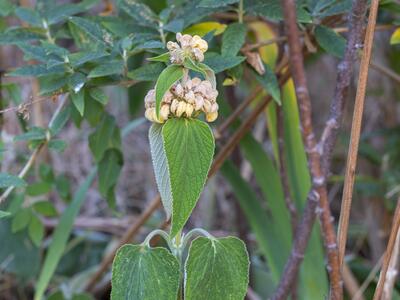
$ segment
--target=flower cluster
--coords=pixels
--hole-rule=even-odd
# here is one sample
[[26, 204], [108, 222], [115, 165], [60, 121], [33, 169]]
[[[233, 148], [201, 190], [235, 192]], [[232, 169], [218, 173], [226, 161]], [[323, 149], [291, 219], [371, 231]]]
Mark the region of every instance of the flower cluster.
[[151, 89], [147, 94], [145, 98], [145, 117], [152, 122], [163, 123], [171, 116], [189, 118], [198, 116], [202, 112], [204, 112], [207, 121], [212, 122], [218, 117], [218, 104], [215, 102], [219, 92], [211, 86], [213, 85], [207, 80], [202, 80], [196, 77], [192, 79], [188, 79], [184, 82], [179, 81], [171, 87], [171, 89], [165, 93], [161, 103], [159, 118], [156, 117], [155, 102], [155, 89]]
[[196, 61], [201, 62], [204, 60], [204, 54], [207, 50], [208, 46], [207, 42], [197, 35], [193, 36], [186, 34], [182, 35], [181, 33], [176, 33], [176, 39], [178, 43], [170, 41], [167, 44], [167, 48], [170, 53], [170, 59], [171, 63], [179, 64], [183, 64], [185, 58], [189, 57]]

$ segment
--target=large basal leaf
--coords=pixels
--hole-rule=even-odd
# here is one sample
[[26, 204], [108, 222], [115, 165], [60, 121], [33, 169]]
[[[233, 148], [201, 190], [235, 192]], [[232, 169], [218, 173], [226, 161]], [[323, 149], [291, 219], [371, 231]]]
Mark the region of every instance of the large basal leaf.
[[178, 294], [180, 279], [180, 268], [178, 260], [169, 252], [164, 248], [151, 248], [141, 245], [125, 245], [119, 249], [114, 260], [112, 274], [112, 283], [111, 300], [153, 300], [157, 299], [161, 300], [176, 300]]
[[149, 137], [151, 153], [155, 176], [157, 185], [165, 211], [168, 219], [171, 215], [172, 211], [172, 198], [170, 180], [168, 169], [167, 159], [165, 154], [162, 135], [162, 125], [158, 124], [153, 124], [149, 131]]
[[249, 260], [245, 245], [242, 241], [234, 237], [218, 238], [213, 238], [199, 237], [193, 241], [190, 247], [188, 257], [185, 266], [185, 300], [201, 300], [205, 299], [210, 300], [241, 300], [245, 297], [249, 280]]
[[223, 35], [222, 40], [221, 52], [222, 56], [233, 56], [237, 55], [237, 54], [243, 45], [244, 44], [247, 31], [245, 25], [241, 23], [233, 23], [228, 26]]
[[341, 59], [344, 55], [346, 44], [346, 40], [341, 36], [329, 28], [321, 25], [318, 25], [315, 30], [315, 36], [318, 43], [326, 52], [331, 54]]
[[173, 201], [171, 236], [175, 236], [182, 228], [186, 222], [196, 204], [205, 183], [212, 160], [215, 146], [214, 139], [211, 129], [205, 122], [195, 119], [169, 119], [163, 127], [162, 132], [164, 144], [164, 148], [167, 159], [170, 177], [171, 189]]
[[158, 117], [159, 115], [160, 108], [161, 106], [161, 102], [164, 95], [171, 87], [174, 83], [183, 77], [183, 73], [184, 73], [183, 69], [181, 66], [172, 64], [173, 65], [170, 65], [161, 72], [157, 81], [156, 86], [156, 113]]

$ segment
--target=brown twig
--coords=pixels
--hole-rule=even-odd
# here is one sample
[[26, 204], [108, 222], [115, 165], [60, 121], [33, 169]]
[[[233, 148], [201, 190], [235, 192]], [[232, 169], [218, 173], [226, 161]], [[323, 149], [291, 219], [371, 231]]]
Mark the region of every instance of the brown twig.
[[400, 197], [397, 202], [396, 208], [393, 219], [392, 226], [386, 251], [384, 256], [382, 268], [377, 286], [373, 299], [374, 300], [381, 300], [382, 295], [384, 286], [387, 276], [387, 272], [389, 268], [390, 262], [393, 255], [393, 252], [397, 236], [399, 232], [400, 224]]
[[370, 64], [371, 68], [376, 70], [398, 83], [400, 83], [400, 75], [385, 66], [379, 64], [375, 62], [371, 61]]
[[353, 117], [351, 132], [350, 143], [346, 167], [343, 194], [338, 230], [338, 241], [340, 265], [342, 265], [344, 259], [346, 244], [349, 219], [351, 207], [353, 190], [358, 152], [359, 141], [360, 137], [363, 111], [368, 75], [369, 65], [371, 57], [376, 20], [379, 4], [379, 0], [373, 0], [371, 3], [367, 28], [364, 43], [364, 50], [362, 55], [358, 82]]
[[392, 300], [393, 298], [393, 293], [394, 287], [398, 273], [398, 265], [400, 257], [399, 258], [400, 246], [400, 231], [398, 231], [396, 241], [394, 247], [393, 253], [391, 258], [386, 276], [384, 287], [383, 289], [382, 300]]
[[[342, 273], [344, 285], [345, 288], [351, 298], [352, 299], [357, 293], [360, 289], [359, 284], [357, 280], [349, 267], [346, 263], [344, 263], [342, 269]], [[365, 300], [362, 294], [359, 298], [359, 300]]]
[[[350, 81], [357, 44], [362, 31], [362, 13], [366, 8], [365, 0], [358, 0], [353, 2], [352, 12], [350, 12], [349, 29], [349, 33], [344, 61], [338, 67], [338, 78], [336, 86], [335, 93], [331, 106], [331, 117], [333, 110], [337, 119], [339, 125], [344, 105], [340, 103], [345, 97]], [[298, 227], [290, 258], [288, 260], [280, 283], [277, 290], [277, 297], [274, 299], [284, 299], [288, 293], [293, 283], [300, 264], [303, 258], [307, 244], [315, 218], [315, 209], [317, 204], [315, 200], [314, 201], [309, 199], [303, 213], [301, 222]], [[333, 146], [336, 140], [336, 135], [328, 137], [333, 134], [336, 129], [328, 123], [321, 138], [319, 149], [326, 149], [322, 158], [322, 162], [324, 169], [325, 180], [328, 173], [329, 167], [325, 167], [329, 164]], [[324, 146], [329, 142], [329, 147]], [[329, 133], [327, 130], [334, 131]], [[310, 192], [309, 196], [314, 195]]]
[[327, 194], [325, 177], [321, 165], [321, 159], [314, 133], [312, 123], [312, 116], [311, 105], [304, 68], [303, 61], [302, 47], [300, 41], [300, 37], [296, 21], [296, 5], [294, 0], [283, 0], [284, 20], [290, 54], [290, 66], [296, 90], [301, 120], [302, 134], [306, 152], [308, 155], [308, 159], [312, 181], [312, 188], [309, 194], [304, 212], [303, 218], [297, 232], [293, 245], [292, 252], [285, 267], [283, 275], [277, 290], [272, 299], [277, 300], [286, 299], [296, 276], [311, 232], [312, 225], [315, 219], [315, 210], [319, 204], [318, 210], [328, 259], [329, 273], [331, 288], [331, 299], [339, 300], [343, 298], [342, 291], [342, 287], [335, 233], [332, 221]]

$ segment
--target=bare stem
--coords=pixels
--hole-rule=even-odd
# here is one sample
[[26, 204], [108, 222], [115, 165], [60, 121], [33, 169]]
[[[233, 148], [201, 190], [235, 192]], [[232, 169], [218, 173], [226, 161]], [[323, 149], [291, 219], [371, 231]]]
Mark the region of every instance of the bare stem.
[[399, 232], [400, 224], [400, 199], [399, 197], [393, 219], [392, 226], [386, 251], [384, 256], [382, 268], [379, 279], [377, 287], [374, 295], [373, 300], [381, 300], [385, 282], [387, 278], [387, 274], [393, 254], [397, 236]]
[[338, 241], [340, 265], [342, 265], [344, 260], [347, 236], [348, 227], [351, 207], [355, 175], [357, 160], [359, 143], [364, 105], [366, 90], [368, 75], [369, 65], [371, 57], [376, 20], [378, 10], [379, 0], [373, 0], [371, 3], [367, 29], [364, 42], [364, 50], [361, 60], [360, 71], [354, 108], [349, 150], [347, 160], [343, 193], [340, 217], [338, 231]]

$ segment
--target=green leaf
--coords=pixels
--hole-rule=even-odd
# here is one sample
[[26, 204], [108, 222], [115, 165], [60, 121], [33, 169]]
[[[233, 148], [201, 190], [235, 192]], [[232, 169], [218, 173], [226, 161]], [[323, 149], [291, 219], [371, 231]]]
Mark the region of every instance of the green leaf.
[[108, 98], [106, 94], [105, 94], [101, 88], [94, 88], [89, 90], [89, 93], [91, 97], [103, 105], [106, 105], [108, 102]]
[[41, 300], [61, 258], [63, 254], [71, 231], [73, 226], [73, 223], [80, 209], [82, 204], [86, 197], [86, 194], [95, 176], [95, 170], [93, 170], [79, 187], [71, 203], [64, 212], [53, 234], [53, 238], [48, 250], [39, 278], [36, 284], [36, 289], [34, 297], [34, 300]]
[[167, 158], [164, 149], [162, 134], [162, 125], [154, 123], [149, 130], [149, 138], [150, 144], [151, 154], [155, 176], [157, 185], [165, 211], [168, 219], [171, 215], [172, 211], [172, 196], [171, 191], [170, 178], [168, 170]]
[[182, 78], [184, 73], [183, 69], [180, 65], [171, 64], [161, 72], [158, 79], [156, 83], [155, 91], [156, 95], [156, 112], [157, 118], [159, 115], [160, 108], [161, 106], [161, 102], [164, 95], [171, 87], [174, 83]]
[[145, 26], [153, 27], [158, 28], [158, 26], [157, 15], [146, 5], [142, 3], [140, 3], [134, 0], [120, 0], [118, 3], [119, 7], [123, 10], [139, 24]]
[[43, 239], [45, 231], [44, 227], [41, 221], [37, 216], [33, 215], [32, 216], [30, 222], [29, 221], [28, 232], [29, 236], [33, 243], [38, 247], [39, 247]]
[[80, 90], [78, 93], [72, 92], [69, 95], [76, 109], [77, 109], [81, 116], [83, 116], [85, 107], [84, 96], [84, 90]]
[[84, 18], [78, 17], [69, 17], [69, 23], [73, 25], [70, 26], [71, 32], [76, 42], [80, 48], [94, 49], [103, 50], [109, 46], [109, 44], [106, 40], [106, 35], [102, 28], [99, 24]]
[[108, 62], [103, 63], [96, 67], [92, 70], [91, 71], [88, 76], [89, 78], [93, 78], [105, 76], [119, 74], [123, 74], [124, 64], [122, 60], [113, 60]]
[[84, 52], [80, 52], [74, 53], [69, 55], [68, 58], [71, 64], [74, 68], [78, 67], [88, 62], [94, 62], [101, 58], [105, 58], [104, 57], [109, 55], [107, 52], [103, 51], [82, 51]]
[[239, 51], [242, 47], [245, 41], [247, 30], [245, 25], [241, 23], [233, 23], [228, 26], [223, 35], [222, 40], [221, 52], [222, 56], [236, 56]]
[[344, 55], [346, 44], [346, 40], [341, 36], [331, 29], [322, 25], [318, 25], [315, 29], [315, 36], [318, 43], [326, 52], [335, 56], [341, 59]]
[[219, 1], [211, 0], [201, 0], [199, 4], [199, 7], [210, 7], [215, 8], [225, 6], [232, 4], [234, 4], [239, 2], [239, 0], [217, 0]]
[[46, 133], [45, 129], [38, 127], [32, 127], [30, 130], [20, 135], [14, 137], [14, 141], [25, 141], [38, 140], [42, 140], [46, 138]]
[[0, 229], [0, 238], [1, 242], [0, 253], [0, 261], [8, 263], [3, 263], [2, 268], [3, 272], [12, 274], [22, 282], [27, 282], [31, 279], [34, 279], [37, 275], [40, 265], [41, 255], [39, 252], [38, 248], [33, 246], [31, 241], [28, 236], [28, 233], [24, 230], [17, 233], [12, 233], [11, 226], [11, 219], [2, 219]]
[[[267, 0], [269, 1], [261, 0], [257, 0], [249, 2], [249, 6], [244, 0], [245, 10], [248, 14], [252, 14], [264, 17], [272, 21], [283, 21], [283, 14], [281, 2], [278, 0]], [[312, 19], [309, 13], [305, 9], [300, 6], [302, 5], [297, 5], [297, 21], [304, 23], [311, 23]], [[298, 3], [301, 4], [300, 0]]]
[[132, 79], [134, 80], [141, 81], [156, 81], [161, 72], [165, 69], [165, 65], [161, 63], [155, 63], [153, 64], [146, 64], [132, 71], [128, 72], [127, 76]]
[[12, 175], [7, 173], [0, 173], [0, 188], [6, 188], [12, 186], [18, 187], [22, 187], [26, 186], [26, 182], [21, 178], [17, 176]]
[[49, 129], [52, 135], [53, 136], [57, 135], [62, 129], [68, 121], [70, 117], [71, 112], [71, 108], [70, 106], [66, 106], [54, 119], [50, 124], [49, 127]]
[[220, 55], [216, 53], [207, 53], [206, 55], [205, 64], [207, 64], [216, 74], [228, 69], [232, 68], [238, 65], [245, 60], [245, 57], [239, 56], [231, 56], [227, 57]]
[[102, 159], [98, 165], [98, 180], [99, 190], [102, 195], [107, 198], [112, 207], [114, 205], [114, 189], [118, 181], [118, 178], [122, 168], [123, 162], [122, 154], [119, 150], [113, 149], [108, 149], [104, 154]]
[[89, 137], [89, 146], [97, 162], [101, 161], [103, 157], [106, 150], [111, 148], [120, 149], [121, 143], [120, 131], [117, 125], [116, 126], [115, 118], [107, 114], [104, 117], [102, 121], [96, 129], [96, 131], [92, 133]]
[[0, 219], [6, 218], [12, 215], [11, 214], [11, 213], [7, 211], [4, 211], [0, 210]]
[[216, 79], [214, 71], [208, 66], [206, 64], [202, 63], [194, 62], [191, 58], [187, 58], [186, 60], [185, 58], [184, 64], [185, 68], [189, 69], [202, 74], [206, 80], [210, 81], [213, 87], [216, 88]]
[[32, 207], [34, 210], [37, 213], [47, 217], [52, 217], [57, 216], [57, 211], [53, 204], [51, 202], [47, 201], [38, 201], [33, 204]]
[[12, 13], [15, 7], [11, 0], [0, 0], [0, 16], [5, 17]]
[[32, 216], [32, 214], [31, 210], [27, 208], [23, 208], [23, 209], [18, 210], [12, 220], [12, 232], [15, 233], [23, 229], [28, 226], [29, 223]]
[[[311, 181], [304, 147], [300, 130], [300, 121], [294, 83], [290, 81], [282, 87], [282, 107], [284, 118], [284, 158], [292, 197], [299, 211], [301, 211], [306, 201], [308, 192], [311, 187]], [[300, 293], [304, 299], [319, 299], [324, 297], [328, 291], [328, 283], [326, 273], [323, 271], [324, 259], [321, 236], [318, 224], [315, 223], [311, 236], [302, 267], [300, 273]]]
[[32, 25], [35, 26], [41, 27], [42, 25], [42, 21], [38, 12], [30, 8], [24, 7], [18, 7], [15, 11], [16, 16], [23, 21]]
[[29, 41], [34, 41], [46, 38], [44, 29], [38, 28], [12, 28], [3, 33], [0, 33], [0, 45], [3, 44], [8, 44], [25, 43]]
[[276, 236], [273, 223], [271, 217], [266, 213], [261, 205], [257, 195], [250, 185], [241, 177], [240, 172], [233, 164], [231, 161], [226, 161], [222, 166], [221, 171], [223, 175], [228, 181], [235, 194], [236, 198], [246, 217], [252, 230], [255, 235], [262, 254], [267, 258], [268, 266], [270, 269], [274, 279], [275, 283], [277, 283], [280, 277], [280, 275], [285, 265], [287, 257], [283, 253], [284, 247], [279, 236]]
[[37, 196], [49, 193], [51, 190], [52, 186], [50, 183], [43, 181], [41, 182], [33, 183], [26, 188], [26, 194], [30, 196]]
[[164, 146], [164, 150], [167, 158], [173, 202], [173, 207], [171, 224], [171, 236], [175, 236], [179, 230], [183, 228], [197, 202], [205, 183], [212, 160], [215, 146], [214, 139], [211, 129], [206, 123], [196, 119], [169, 119], [164, 125], [162, 131]]
[[9, 76], [32, 76], [37, 77], [53, 75], [63, 74], [65, 73], [65, 69], [64, 65], [57, 65], [53, 67], [49, 67], [48, 68], [46, 64], [38, 64], [34, 65], [28, 65], [18, 68], [13, 71], [9, 73], [6, 74]]
[[49, 10], [45, 11], [44, 16], [47, 20], [47, 23], [50, 25], [58, 23], [65, 20], [66, 19], [70, 16], [78, 13], [87, 11], [87, 10], [84, 5], [81, 5], [83, 1], [81, 3], [67, 4], [57, 5]]
[[151, 248], [141, 245], [125, 245], [118, 250], [113, 263], [112, 274], [112, 283], [111, 300], [129, 299], [152, 300], [158, 299], [167, 300], [175, 300], [177, 299], [180, 282], [180, 268], [178, 260], [169, 252], [164, 248]]
[[59, 139], [53, 139], [49, 141], [47, 146], [48, 146], [49, 149], [52, 150], [59, 152], [63, 152], [67, 146], [67, 142], [63, 140]]
[[264, 64], [265, 72], [263, 75], [259, 75], [257, 72], [253, 72], [253, 73], [257, 80], [262, 86], [272, 97], [280, 106], [281, 104], [281, 96], [279, 84], [276, 76], [273, 70], [266, 64]]
[[164, 53], [160, 55], [153, 57], [147, 58], [148, 61], [158, 62], [162, 62], [166, 63], [169, 62], [170, 58], [170, 56], [169, 52], [165, 52], [167, 53]]
[[199, 237], [194, 240], [191, 245], [185, 266], [185, 300], [201, 300], [205, 299], [212, 300], [219, 300], [223, 299], [230, 300], [242, 300], [246, 296], [249, 279], [249, 260], [245, 245], [242, 241], [235, 237], [213, 238]]

